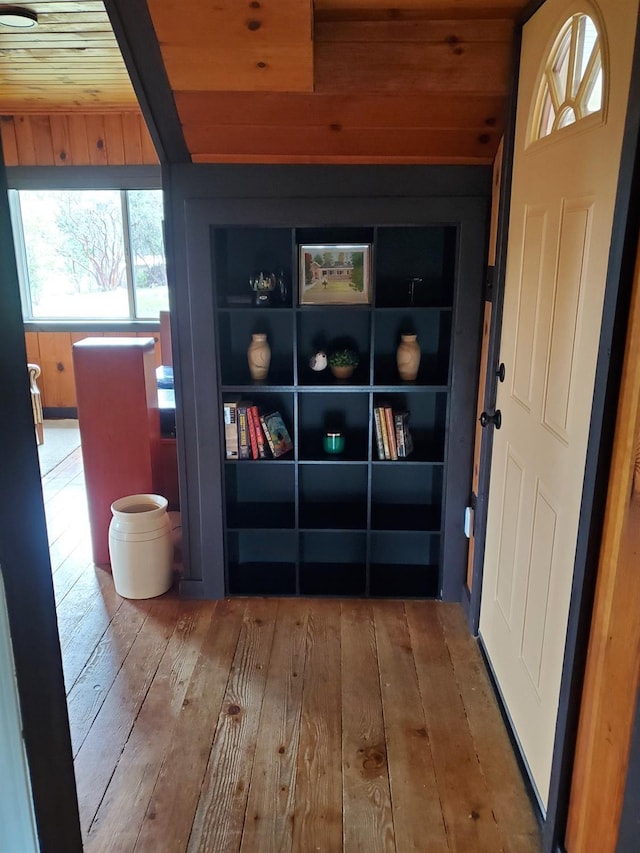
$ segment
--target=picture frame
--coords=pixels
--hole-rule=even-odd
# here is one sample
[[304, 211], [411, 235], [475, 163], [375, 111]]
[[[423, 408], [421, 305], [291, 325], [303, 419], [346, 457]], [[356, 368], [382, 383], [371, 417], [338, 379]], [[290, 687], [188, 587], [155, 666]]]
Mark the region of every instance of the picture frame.
[[366, 243], [358, 244], [300, 244], [299, 249], [299, 303], [324, 306], [354, 304], [370, 305], [370, 291], [371, 244]]

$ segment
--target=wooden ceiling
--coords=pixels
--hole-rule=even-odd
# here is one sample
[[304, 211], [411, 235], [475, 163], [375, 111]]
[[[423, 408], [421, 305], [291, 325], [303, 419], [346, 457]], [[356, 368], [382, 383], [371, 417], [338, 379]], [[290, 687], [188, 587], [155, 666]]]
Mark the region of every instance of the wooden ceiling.
[[[387, 0], [106, 0], [106, 6], [148, 118], [155, 124], [158, 139], [177, 134], [186, 142], [185, 157], [197, 162], [342, 163], [491, 163], [505, 122], [505, 105], [510, 79], [514, 22], [527, 0], [400, 0], [393, 8]], [[120, 111], [135, 108], [136, 100], [103, 3], [96, 0], [37, 0], [23, 4], [40, 15], [37, 29], [15, 33], [0, 25], [0, 113], [59, 112], [78, 110]]]
[[[139, 109], [137, 99], [103, 2], [95, 0], [80, 0], [74, 3], [67, 0], [37, 0], [19, 5], [38, 13], [38, 25], [32, 29], [15, 29], [0, 25], [0, 114], [51, 113], [69, 113], [76, 110], [101, 112]], [[0, 7], [14, 5], [0, 2]]]

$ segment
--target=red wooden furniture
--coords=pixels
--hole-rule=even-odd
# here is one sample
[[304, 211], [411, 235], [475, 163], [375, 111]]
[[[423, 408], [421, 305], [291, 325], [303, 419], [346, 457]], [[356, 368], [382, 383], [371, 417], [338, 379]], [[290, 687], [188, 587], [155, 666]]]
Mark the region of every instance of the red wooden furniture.
[[163, 493], [172, 502], [177, 501], [177, 494], [169, 496], [166, 492], [177, 478], [174, 441], [172, 455], [165, 446], [160, 451], [160, 432], [153, 338], [100, 338], [85, 338], [73, 345], [73, 355], [79, 423], [88, 502], [94, 563], [101, 565], [109, 564], [108, 531], [111, 518], [110, 504], [118, 498], [137, 493]]

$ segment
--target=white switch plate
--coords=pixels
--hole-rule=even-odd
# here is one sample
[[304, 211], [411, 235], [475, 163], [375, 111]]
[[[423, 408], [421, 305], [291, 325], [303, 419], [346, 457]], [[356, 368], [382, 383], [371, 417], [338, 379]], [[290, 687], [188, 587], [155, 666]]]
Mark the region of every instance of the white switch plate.
[[474, 532], [474, 509], [471, 507], [465, 507], [464, 531], [465, 535], [469, 540]]

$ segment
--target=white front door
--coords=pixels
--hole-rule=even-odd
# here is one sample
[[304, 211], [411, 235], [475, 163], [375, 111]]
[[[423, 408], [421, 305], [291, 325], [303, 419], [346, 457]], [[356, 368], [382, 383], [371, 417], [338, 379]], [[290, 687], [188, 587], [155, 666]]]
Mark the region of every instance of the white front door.
[[[613, 213], [639, 0], [601, 0], [598, 5], [572, 0], [548, 0], [524, 27], [521, 61], [500, 359], [506, 366], [506, 380], [499, 385], [496, 406], [502, 412], [502, 428], [494, 433], [480, 624], [480, 632], [501, 693], [543, 808], [547, 803], [569, 605]], [[560, 128], [538, 141], [531, 141], [539, 121], [534, 106], [543, 69], [556, 76], [557, 90], [567, 81], [566, 68], [575, 66], [575, 91], [590, 53], [587, 34], [584, 64], [574, 61], [581, 38], [568, 39], [555, 69], [546, 63], [564, 23], [576, 12], [590, 15], [601, 34], [605, 84], [604, 109], [569, 126], [562, 126], [571, 111], [563, 111], [554, 88], [553, 109], [564, 116]]]

